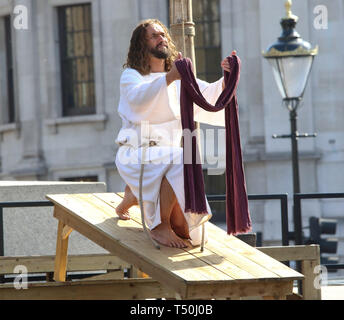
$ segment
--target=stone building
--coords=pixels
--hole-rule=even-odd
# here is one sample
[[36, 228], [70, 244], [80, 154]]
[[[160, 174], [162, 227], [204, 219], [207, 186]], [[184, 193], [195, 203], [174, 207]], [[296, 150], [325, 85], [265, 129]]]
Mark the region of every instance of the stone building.
[[[119, 98], [119, 81], [132, 30], [141, 19], [156, 17], [168, 25], [168, 0], [0, 0], [0, 180], [80, 180], [105, 182], [109, 191], [122, 191], [124, 186], [113, 164], [116, 152], [115, 138], [121, 123], [116, 111]], [[261, 54], [281, 33], [280, 19], [285, 16], [284, 0], [193, 0], [193, 8], [196, 25], [196, 63], [199, 77], [211, 81], [221, 76], [220, 60], [235, 48], [242, 61], [241, 78], [238, 90], [242, 146], [249, 194], [289, 193], [290, 228], [292, 228], [292, 174], [290, 156], [290, 139], [272, 139], [273, 134], [286, 134], [290, 132], [288, 112], [283, 106], [270, 67]], [[301, 186], [302, 193], [331, 192], [344, 192], [344, 66], [341, 62], [344, 52], [343, 30], [344, 26], [344, 6], [342, 0], [294, 0], [292, 10], [300, 19], [296, 27], [302, 38], [319, 47], [299, 114], [298, 124], [300, 132], [318, 133], [317, 138], [299, 139]], [[267, 244], [280, 243], [280, 204], [275, 201], [251, 201], [250, 205], [254, 231], [261, 231]], [[342, 239], [339, 250], [343, 256], [344, 225], [343, 200], [315, 200], [303, 201], [303, 223], [307, 227], [309, 216], [333, 217], [340, 220], [338, 235]], [[223, 175], [206, 175], [208, 193], [224, 193]], [[314, 22], [318, 14], [315, 8], [322, 4], [327, 10], [328, 25], [325, 29], [317, 28]]]

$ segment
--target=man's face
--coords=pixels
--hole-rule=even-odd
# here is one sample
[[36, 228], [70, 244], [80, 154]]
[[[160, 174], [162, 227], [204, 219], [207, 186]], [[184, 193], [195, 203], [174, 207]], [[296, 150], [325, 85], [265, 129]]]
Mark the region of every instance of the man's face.
[[170, 54], [168, 46], [168, 42], [165, 33], [164, 29], [159, 25], [157, 24], [151, 24], [153, 25], [149, 25], [146, 29], [146, 33], [147, 43], [150, 53], [155, 57], [159, 59], [164, 59], [168, 58]]

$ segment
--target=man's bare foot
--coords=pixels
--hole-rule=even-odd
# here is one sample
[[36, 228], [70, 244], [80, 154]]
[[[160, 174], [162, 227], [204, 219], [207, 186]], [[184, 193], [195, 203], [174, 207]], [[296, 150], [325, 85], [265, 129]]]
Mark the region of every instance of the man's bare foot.
[[182, 248], [186, 248], [187, 246], [181, 238], [176, 235], [169, 225], [165, 224], [161, 224], [157, 226], [157, 227], [150, 231], [153, 239], [160, 243], [161, 244], [169, 247]]
[[184, 239], [190, 239], [188, 224], [182, 211], [177, 201], [176, 204], [173, 209], [170, 218], [170, 222], [172, 230], [180, 237]]
[[128, 211], [131, 206], [139, 204], [136, 198], [133, 194], [128, 186], [126, 186], [125, 189], [125, 194], [123, 199], [120, 204], [116, 207], [116, 212], [120, 219], [125, 220], [131, 219]]

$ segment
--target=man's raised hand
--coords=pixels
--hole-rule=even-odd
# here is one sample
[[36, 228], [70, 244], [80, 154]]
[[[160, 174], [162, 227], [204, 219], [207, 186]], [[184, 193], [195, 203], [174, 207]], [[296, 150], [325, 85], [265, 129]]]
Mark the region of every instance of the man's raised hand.
[[[171, 69], [166, 75], [166, 79], [167, 85], [170, 85], [173, 81], [181, 79], [181, 77], [177, 68], [174, 61]], [[177, 57], [175, 61], [181, 59], [182, 57], [182, 56], [181, 52], [179, 52]]]
[[[225, 59], [222, 60], [221, 65], [222, 69], [225, 71], [230, 72], [230, 66], [228, 61], [226, 57]], [[234, 49], [231, 54], [232, 55], [236, 55], [236, 51]]]

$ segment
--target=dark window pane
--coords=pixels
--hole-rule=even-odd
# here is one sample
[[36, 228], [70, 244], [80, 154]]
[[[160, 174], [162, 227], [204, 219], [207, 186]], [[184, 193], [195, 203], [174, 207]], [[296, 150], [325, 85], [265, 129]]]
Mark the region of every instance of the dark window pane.
[[92, 20], [91, 16], [92, 12], [91, 11], [91, 6], [85, 6], [84, 9], [84, 30], [91, 31], [92, 29]]
[[[225, 174], [219, 175], [209, 175], [207, 170], [203, 170], [204, 181], [205, 185], [205, 193], [208, 195], [226, 195], [226, 189]], [[215, 202], [209, 202], [213, 214], [213, 218], [214, 222], [226, 222], [226, 205], [225, 201], [217, 201]]]
[[221, 60], [221, 53], [216, 46], [215, 48], [207, 48], [205, 52], [206, 61], [207, 71], [209, 73], [215, 73], [220, 74], [222, 69], [221, 68], [220, 64]]
[[221, 40], [219, 0], [195, 0], [192, 2], [193, 6], [193, 10], [196, 33], [195, 40], [195, 49], [197, 69], [197, 76], [201, 79], [211, 82], [220, 79], [222, 72], [220, 65], [221, 59]]
[[203, 19], [203, 1], [201, 0], [194, 0], [192, 4], [193, 5], [192, 10], [193, 8], [193, 19], [195, 22]]
[[65, 7], [65, 23], [66, 31], [68, 32], [72, 32], [73, 30], [73, 24], [72, 13], [72, 9], [71, 7], [67, 7], [66, 9]]
[[12, 43], [11, 30], [11, 17], [9, 16], [4, 17], [5, 31], [5, 42], [6, 54], [7, 88], [7, 97], [8, 99], [7, 104], [8, 108], [7, 109], [7, 119], [6, 119], [8, 123], [13, 123], [15, 120], [15, 113], [14, 92], [13, 69]]
[[214, 46], [219, 47], [221, 46], [220, 41], [220, 26], [219, 22], [212, 22], [208, 23], [205, 23], [204, 26], [205, 46]]
[[205, 50], [203, 49], [196, 49], [195, 51], [196, 57], [197, 69], [197, 73], [198, 75], [206, 72], [206, 67], [205, 69], [206, 64], [205, 59]]
[[73, 37], [73, 33], [67, 33], [66, 36], [66, 54], [65, 52], [67, 59], [68, 57], [72, 58], [74, 55], [74, 46]]
[[196, 23], [195, 26], [195, 48], [202, 47], [204, 46], [204, 24], [202, 23]]
[[219, 0], [203, 0], [204, 6], [204, 20], [207, 21], [215, 21], [220, 20], [219, 4]]
[[58, 12], [59, 20], [60, 49], [61, 57], [61, 72], [63, 103], [63, 115], [75, 115], [95, 113], [95, 104], [93, 50], [91, 20], [91, 7], [88, 3], [84, 5], [79, 5], [60, 7]]

